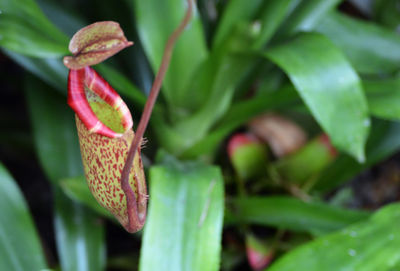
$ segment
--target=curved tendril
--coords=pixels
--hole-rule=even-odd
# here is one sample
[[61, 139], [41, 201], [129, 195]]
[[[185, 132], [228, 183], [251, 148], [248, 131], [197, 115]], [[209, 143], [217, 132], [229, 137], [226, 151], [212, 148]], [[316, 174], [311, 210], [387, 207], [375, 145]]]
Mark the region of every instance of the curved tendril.
[[[121, 176], [121, 185], [126, 197], [128, 210], [129, 225], [128, 227], [133, 231], [138, 225], [143, 225], [145, 220], [146, 214], [142, 212], [138, 212], [138, 204], [140, 204], [147, 201], [147, 196], [138, 193], [138, 198], [137, 200], [134, 192], [129, 184], [129, 175], [136, 154], [140, 146], [142, 139], [150, 118], [154, 105], [159, 93], [164, 77], [169, 65], [175, 43], [189, 22], [191, 17], [193, 7], [192, 0], [187, 0], [188, 6], [185, 16], [179, 25], [170, 36], [166, 44], [161, 64], [153, 84], [137, 129], [135, 136], [132, 141], [124, 167]], [[138, 191], [140, 191], [142, 187], [138, 187]]]

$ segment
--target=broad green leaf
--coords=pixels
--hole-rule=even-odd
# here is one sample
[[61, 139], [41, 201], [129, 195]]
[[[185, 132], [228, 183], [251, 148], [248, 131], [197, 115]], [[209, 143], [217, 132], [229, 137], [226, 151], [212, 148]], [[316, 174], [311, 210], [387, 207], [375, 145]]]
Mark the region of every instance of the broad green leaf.
[[66, 104], [64, 97], [53, 92], [44, 84], [33, 78], [29, 78], [26, 83], [26, 95], [32, 121], [37, 152], [42, 166], [54, 185], [56, 202], [55, 215], [55, 228], [58, 251], [62, 268], [67, 271], [96, 270], [103, 270], [105, 261], [103, 226], [98, 222], [98, 218], [82, 206], [70, 200], [58, 191], [59, 181], [63, 178], [82, 175], [83, 173], [73, 113]]
[[63, 271], [80, 271], [105, 270], [106, 252], [104, 237], [104, 226], [102, 221], [88, 209], [66, 197], [61, 190], [57, 188], [55, 192], [55, 222], [57, 246]]
[[1, 33], [0, 46], [13, 51], [30, 56], [41, 57], [58, 57], [68, 53], [67, 47], [68, 41], [67, 37], [52, 24], [45, 16], [36, 3], [32, 0], [4, 0], [0, 2], [0, 31]]
[[38, 236], [31, 217], [28, 207], [22, 194], [15, 182], [1, 162], [0, 165], [0, 203], [2, 207], [0, 218], [0, 270], [14, 270], [18, 271], [33, 270], [40, 270], [46, 268], [45, 260]]
[[[183, 18], [187, 8], [187, 0], [167, 0], [163, 1], [153, 0], [133, 0], [135, 16], [140, 39], [155, 74], [160, 65], [166, 42], [172, 32], [179, 24]], [[169, 105], [179, 105], [184, 106], [185, 101], [182, 97], [186, 86], [197, 68], [206, 58], [208, 54], [205, 42], [201, 23], [199, 15], [194, 6], [194, 10], [191, 21], [177, 41], [174, 51], [172, 55], [171, 62], [164, 81], [163, 93]]]
[[99, 204], [93, 196], [87, 184], [87, 182], [84, 176], [79, 176], [81, 177], [68, 178], [61, 180], [60, 183], [62, 189], [65, 194], [71, 199], [81, 203], [95, 211], [100, 214], [107, 217], [112, 218], [112, 214], [99, 205]]
[[316, 183], [314, 190], [321, 192], [327, 192], [330, 190], [335, 188], [349, 180], [364, 170], [372, 166], [393, 154], [400, 149], [400, 124], [396, 122], [392, 122], [377, 120], [373, 122], [370, 139], [369, 137], [366, 147], [366, 160], [364, 164], [359, 164], [348, 156], [344, 155], [339, 156], [334, 163], [321, 173]]
[[[200, 100], [205, 100], [190, 115], [176, 123], [174, 128], [185, 139], [182, 143], [183, 149], [190, 147], [205, 136], [209, 130], [229, 108], [232, 102], [234, 96], [234, 92], [240, 82], [252, 69], [256, 63], [256, 55], [245, 52], [253, 42], [255, 37], [249, 32], [250, 24], [243, 24], [238, 27], [233, 35], [224, 41], [223, 45], [213, 50], [202, 69], [192, 80], [192, 84], [187, 93], [186, 100], [199, 100], [199, 94], [203, 94]], [[192, 132], [196, 129], [196, 133]]]
[[389, 78], [391, 79], [379, 80], [363, 80], [363, 84], [364, 88], [368, 101], [370, 111], [372, 115], [382, 118], [392, 120], [400, 120], [400, 78]]
[[62, 59], [48, 58], [34, 58], [19, 54], [9, 50], [3, 49], [2, 52], [3, 52], [21, 66], [44, 81], [50, 85], [55, 89], [66, 95], [67, 87], [68, 70], [62, 63]]
[[226, 216], [226, 224], [237, 223], [243, 223], [269, 226], [301, 232], [307, 232], [319, 235], [343, 228], [352, 223], [365, 219], [370, 215], [366, 212], [362, 211], [349, 210], [336, 207], [323, 203], [311, 202], [307, 203], [291, 197], [279, 196], [259, 197], [235, 198], [228, 202], [228, 210]]
[[364, 161], [364, 147], [370, 124], [366, 100], [361, 88], [360, 79], [341, 52], [327, 39], [322, 35], [310, 33], [304, 33], [297, 36], [288, 42], [267, 51], [265, 56], [274, 62], [286, 72], [293, 84], [319, 124], [329, 135], [334, 145], [340, 149], [352, 155], [359, 161]]
[[253, 98], [236, 103], [230, 108], [217, 124], [214, 130], [209, 133], [194, 145], [185, 151], [182, 155], [184, 157], [196, 157], [199, 155], [207, 154], [215, 150], [225, 137], [235, 129], [244, 124], [252, 118], [266, 111], [276, 109], [293, 104], [296, 100], [298, 96], [292, 88], [284, 88], [275, 92], [259, 95]]
[[170, 161], [166, 164], [152, 167], [150, 171], [150, 201], [148, 218], [145, 226], [140, 261], [140, 271], [169, 269], [175, 271], [186, 270], [196, 271], [219, 270], [223, 213], [223, 182], [221, 173], [218, 167], [201, 165], [193, 162], [182, 163], [175, 161]]
[[315, 30], [327, 36], [340, 48], [341, 48], [357, 71], [366, 74], [373, 74], [390, 73], [400, 69], [400, 36], [392, 31], [383, 28], [371, 22], [366, 22], [356, 19], [350, 17], [337, 12], [332, 12], [323, 18], [317, 26]]
[[258, 36], [252, 47], [255, 48], [259, 48], [266, 43], [275, 32], [287, 13], [292, 7], [296, 0], [278, 0], [262, 1], [258, 0], [254, 1], [248, 1], [234, 0], [228, 2], [223, 14], [213, 41], [214, 48], [220, 46], [226, 38], [227, 38], [231, 35], [237, 25], [244, 22], [254, 22], [254, 31]]
[[280, 30], [280, 35], [290, 35], [296, 32], [301, 31], [308, 31], [313, 29], [319, 22], [328, 12], [336, 7], [342, 0], [326, 0], [322, 1], [318, 0], [310, 0], [306, 1], [294, 1], [292, 5], [296, 6], [295, 7], [291, 14], [286, 19], [283, 25]]
[[3, 15], [16, 17], [21, 20], [25, 20], [26, 24], [35, 29], [40, 30], [40, 34], [41, 36], [67, 46], [68, 40], [66, 36], [59, 30], [48, 20], [34, 0], [2, 0], [0, 3], [0, 15], [1, 21]]
[[400, 204], [393, 204], [383, 208], [373, 215], [369, 220], [352, 225], [343, 230], [319, 238], [295, 249], [285, 255], [269, 268], [268, 271], [287, 271], [297, 270], [318, 271], [322, 269], [329, 271], [345, 270], [380, 271], [390, 271], [397, 270], [400, 265], [400, 256], [399, 252], [400, 242], [400, 229], [399, 225], [400, 217]]
[[389, 28], [394, 30], [399, 29], [400, 21], [400, 13], [399, 4], [397, 0], [375, 0], [373, 3], [373, 14], [375, 19], [382, 24]]
[[[247, 2], [239, 0], [232, 0], [227, 2], [226, 6], [223, 12], [223, 15], [219, 23], [213, 42], [213, 47], [218, 47], [232, 32], [237, 24], [244, 21], [247, 22], [253, 18], [255, 13], [259, 10], [261, 6], [263, 1], [259, 0], [249, 1]], [[275, 0], [271, 2], [276, 2]]]
[[26, 93], [30, 116], [31, 117], [35, 144], [40, 161], [47, 175], [52, 182], [56, 185], [63, 178], [74, 176], [79, 176], [83, 174], [83, 170], [75, 124], [74, 113], [68, 106], [64, 97], [54, 92], [47, 86], [36, 79], [30, 77], [26, 82]]
[[36, 29], [29, 25], [23, 20], [11, 15], [1, 15], [0, 26], [0, 31], [1, 35], [0, 42], [0, 46], [9, 50], [32, 57], [51, 58], [56, 58], [68, 54], [67, 43], [63, 44], [49, 39], [42, 35], [40, 30]]

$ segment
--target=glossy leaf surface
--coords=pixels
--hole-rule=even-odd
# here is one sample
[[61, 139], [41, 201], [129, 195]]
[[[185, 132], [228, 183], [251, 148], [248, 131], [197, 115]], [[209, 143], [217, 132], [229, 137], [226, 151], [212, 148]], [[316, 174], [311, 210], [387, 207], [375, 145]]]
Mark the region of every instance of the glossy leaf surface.
[[380, 27], [376, 24], [366, 22], [335, 12], [324, 17], [317, 26], [315, 30], [329, 37], [331, 41], [341, 48], [357, 71], [367, 74], [373, 74], [390, 73], [400, 69], [400, 36], [392, 31]]
[[273, 197], [258, 197], [238, 198], [234, 199], [228, 203], [228, 210], [226, 223], [239, 222], [251, 224], [270, 226], [301, 232], [309, 232], [313, 234], [321, 234], [340, 229], [350, 224], [367, 218], [369, 214], [363, 211], [355, 211], [334, 207], [324, 203], [307, 203], [293, 198], [281, 196]]
[[304, 270], [315, 271], [323, 269], [330, 271], [342, 270], [385, 271], [396, 270], [400, 265], [400, 255], [397, 250], [400, 246], [400, 229], [399, 225], [400, 217], [400, 204], [393, 204], [383, 208], [371, 217], [369, 220], [352, 225], [343, 230], [319, 238], [307, 244], [300, 246], [284, 256], [269, 268], [268, 271]]
[[370, 125], [366, 100], [361, 87], [360, 79], [342, 53], [327, 39], [323, 35], [309, 33], [305, 33], [297, 36], [290, 41], [267, 51], [266, 56], [278, 65], [286, 72], [302, 98], [320, 125], [329, 135], [334, 145], [340, 149], [352, 155], [360, 161], [364, 161], [364, 148]]
[[0, 270], [14, 270], [18, 271], [33, 270], [40, 270], [46, 267], [45, 259], [36, 230], [33, 223], [28, 207], [22, 194], [15, 182], [1, 162], [0, 165], [0, 203], [2, 207], [2, 211], [0, 217]]
[[166, 164], [152, 167], [150, 171], [150, 203], [148, 216], [144, 231], [143, 242], [140, 261], [140, 271], [164, 270], [166, 266], [169, 270], [181, 271], [179, 270], [203, 271], [219, 269], [219, 257], [221, 246], [221, 237], [223, 213], [223, 182], [220, 170], [216, 167], [200, 165], [196, 163], [188, 163], [182, 164], [176, 161], [170, 161]]

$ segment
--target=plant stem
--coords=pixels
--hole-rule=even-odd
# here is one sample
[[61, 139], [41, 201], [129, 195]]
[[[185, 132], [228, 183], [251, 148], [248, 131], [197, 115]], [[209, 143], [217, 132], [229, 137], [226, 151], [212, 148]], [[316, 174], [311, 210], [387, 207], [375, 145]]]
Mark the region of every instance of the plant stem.
[[[121, 186], [126, 196], [128, 211], [129, 223], [133, 224], [138, 222], [142, 224], [145, 219], [145, 214], [137, 214], [137, 202], [142, 197], [148, 197], [145, 195], [141, 195], [138, 192], [138, 200], [137, 200], [134, 192], [129, 183], [129, 176], [135, 156], [139, 149], [144, 133], [146, 129], [162, 84], [164, 77], [169, 65], [175, 43], [189, 22], [191, 17], [193, 7], [192, 6], [192, 0], [187, 0], [188, 6], [185, 16], [179, 25], [170, 36], [166, 44], [160, 67], [154, 81], [148, 98], [145, 105], [137, 130], [130, 147], [128, 154], [121, 176]], [[137, 191], [140, 191], [139, 187]], [[134, 225], [129, 226], [134, 227]]]

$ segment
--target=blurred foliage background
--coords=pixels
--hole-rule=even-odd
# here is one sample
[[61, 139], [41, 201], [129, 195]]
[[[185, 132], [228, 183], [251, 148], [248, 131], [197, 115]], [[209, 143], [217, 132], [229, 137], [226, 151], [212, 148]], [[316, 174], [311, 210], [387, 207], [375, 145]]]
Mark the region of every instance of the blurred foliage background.
[[191, 22], [178, 42], [146, 135], [148, 142], [143, 151], [149, 189], [149, 212], [144, 231], [129, 235], [95, 201], [87, 187], [83, 173], [73, 113], [66, 105], [67, 70], [62, 63], [62, 57], [68, 54], [68, 41], [78, 29], [96, 21], [112, 20], [119, 22], [126, 36], [136, 44], [94, 68], [125, 98], [137, 123], [161, 59], [166, 40], [182, 18], [187, 6], [186, 0], [95, 0], [0, 0], [0, 70], [2, 79], [0, 117], [1, 132], [0, 151], [0, 270], [274, 270], [400, 270], [400, 195], [400, 172], [398, 151], [400, 147], [400, 2], [396, 0], [268, 0], [199, 0]]

